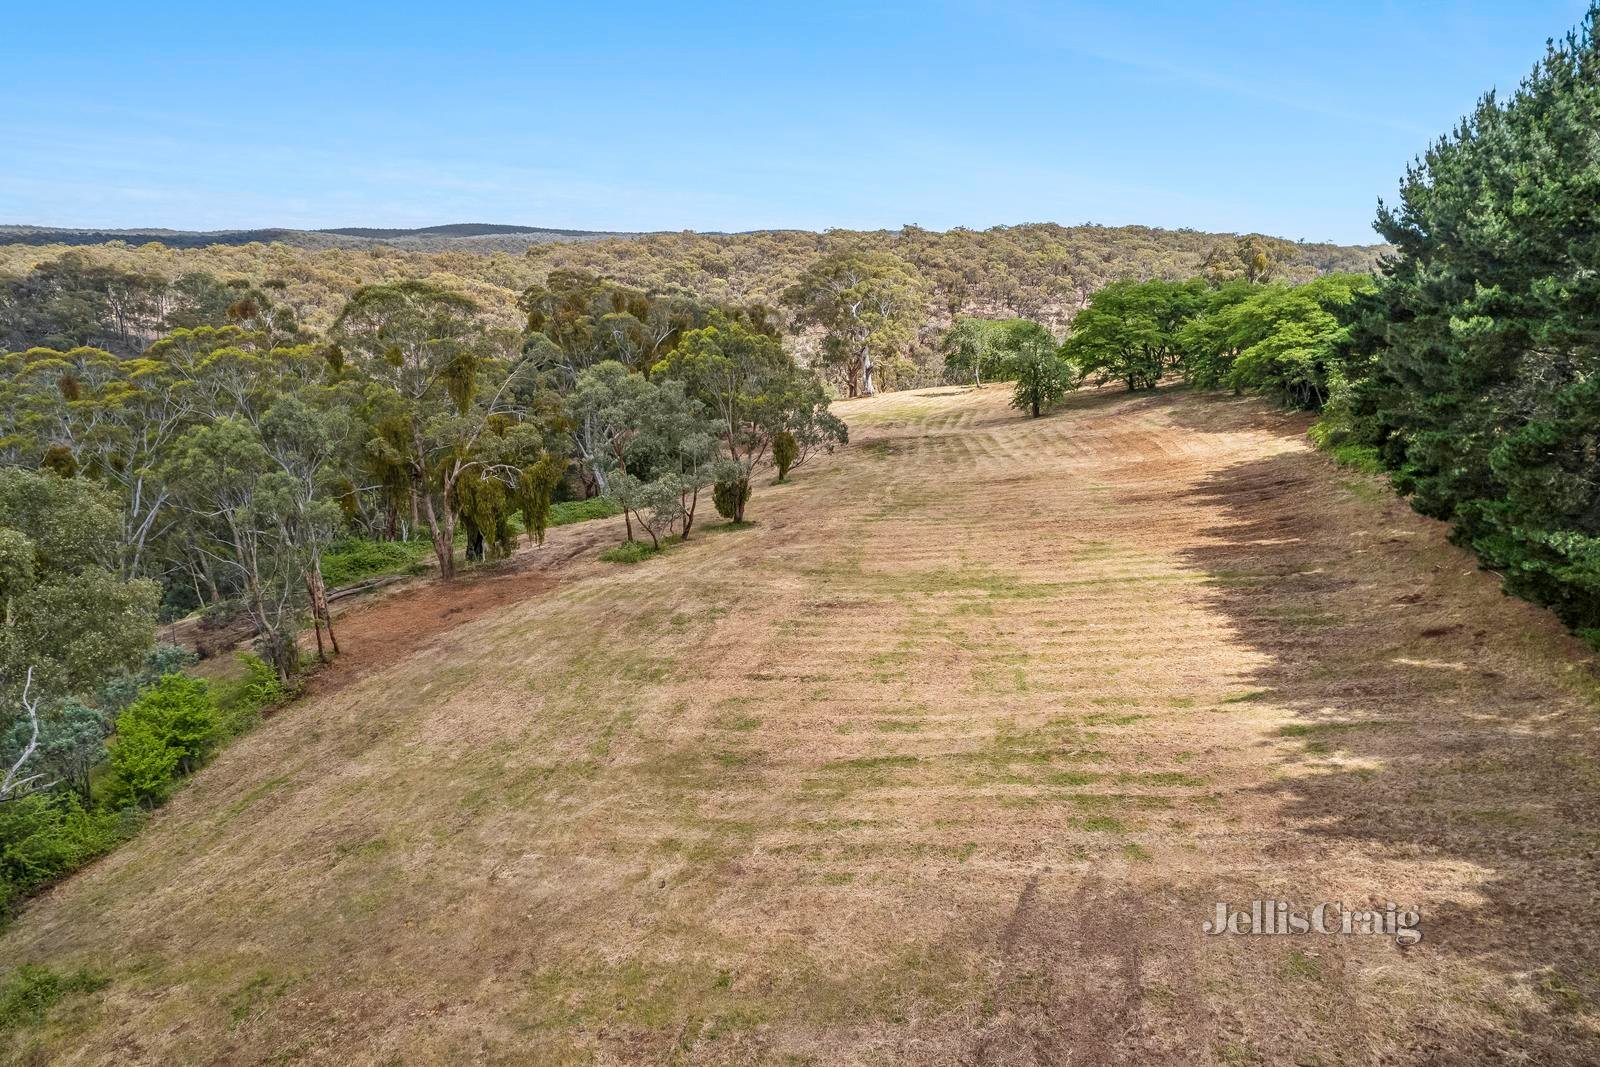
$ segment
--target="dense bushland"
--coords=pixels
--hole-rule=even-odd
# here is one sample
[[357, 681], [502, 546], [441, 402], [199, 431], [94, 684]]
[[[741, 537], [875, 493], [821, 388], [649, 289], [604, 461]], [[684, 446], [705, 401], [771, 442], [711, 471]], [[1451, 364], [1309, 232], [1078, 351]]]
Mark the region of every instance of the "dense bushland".
[[[679, 293], [645, 292], [576, 271], [558, 271], [521, 293], [522, 328], [502, 329], [475, 299], [424, 280], [402, 279], [358, 287], [324, 331], [306, 327], [279, 287], [219, 282], [205, 275], [140, 281], [71, 256], [29, 274], [0, 318], [27, 345], [0, 358], [0, 594], [1, 798], [0, 877], [6, 898], [25, 894], [105, 850], [260, 707], [291, 693], [303, 663], [302, 632], [309, 627], [318, 661], [339, 652], [327, 586], [430, 566], [448, 580], [463, 566], [510, 556], [519, 538], [537, 546], [551, 525], [621, 513], [627, 554], [692, 537], [704, 496], [736, 523], [744, 521], [756, 472], [773, 467], [783, 476], [846, 439], [821, 379], [785, 349], [777, 312], [760, 304], [712, 305]], [[168, 654], [146, 663], [156, 621], [201, 611], [202, 621], [246, 618], [255, 641], [246, 685], [222, 702]], [[894, 310], [895, 331], [870, 335], [877, 352], [904, 341], [905, 308]], [[850, 315], [820, 327], [859, 344]]]
[[[384, 245], [363, 249], [298, 247], [281, 242], [189, 248], [118, 242], [80, 247], [0, 245], [0, 351], [42, 346], [63, 350], [89, 345], [124, 356], [138, 356], [149, 343], [176, 328], [224, 324], [226, 311], [260, 294], [315, 333], [330, 328], [357, 288], [417, 279], [472, 299], [490, 327], [516, 331], [526, 323], [522, 294], [564, 272], [609, 278], [631, 290], [685, 295], [711, 305], [782, 305], [817, 264], [836, 258], [891, 260], [902, 265], [918, 305], [902, 349], [875, 353], [880, 388], [932, 383], [940, 377], [938, 338], [955, 315], [1029, 317], [1060, 331], [1095, 289], [1118, 279], [1180, 279], [1211, 271], [1216, 263], [1231, 259], [1233, 236], [1146, 228], [1038, 225], [936, 232], [910, 226], [894, 231], [772, 231], [732, 235], [660, 234], [573, 243], [540, 243], [516, 252], [422, 252]], [[1379, 249], [1290, 242], [1261, 236], [1252, 239], [1289, 281], [1301, 281], [1332, 271], [1364, 271], [1374, 266]], [[824, 366], [840, 392], [847, 392], [848, 360], [818, 327], [804, 322], [799, 299], [777, 325], [801, 362]]]
[[120, 525], [114, 496], [85, 478], [63, 478], [52, 471], [0, 470], [0, 695], [8, 712], [0, 733], [0, 919], [22, 898], [98, 856], [137, 827], [142, 813], [165, 799], [181, 776], [193, 772], [223, 738], [244, 728], [259, 707], [282, 694], [272, 691], [238, 694], [230, 714], [224, 714], [206, 683], [182, 672], [195, 661], [180, 649], [153, 646], [158, 588], [151, 580], [117, 574]]

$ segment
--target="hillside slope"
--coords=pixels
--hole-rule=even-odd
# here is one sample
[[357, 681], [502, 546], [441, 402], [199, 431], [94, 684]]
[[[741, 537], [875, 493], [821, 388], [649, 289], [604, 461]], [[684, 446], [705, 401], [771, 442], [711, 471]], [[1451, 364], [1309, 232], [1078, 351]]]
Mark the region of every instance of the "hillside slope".
[[[897, 394], [839, 405], [853, 428], [849, 449], [755, 495], [749, 530], [704, 532], [668, 555], [625, 569], [580, 554], [552, 570], [550, 587], [450, 630], [406, 661], [376, 665], [291, 707], [209, 765], [134, 842], [33, 905], [0, 940], [0, 961], [91, 968], [109, 979], [10, 1039], [19, 1062], [410, 1062], [911, 1064], [1468, 1062], [1495, 1054], [1551, 1063], [1600, 1059], [1600, 979], [1585, 948], [1600, 941], [1593, 872], [1600, 760], [1589, 660], [1545, 613], [1513, 599], [1382, 487], [1307, 450], [1302, 422], [1244, 398], [1084, 392], [1046, 420], [1018, 419], [1001, 388]], [[1421, 905], [1423, 943], [1403, 949], [1390, 937], [1207, 937], [1216, 901]]]
[[[100, 234], [80, 247], [57, 244], [6, 244], [0, 227], [0, 278], [24, 275], [38, 264], [72, 253], [120, 270], [172, 280], [195, 270], [272, 286], [309, 327], [328, 327], [351, 292], [362, 284], [422, 277], [474, 297], [497, 324], [516, 329], [526, 321], [516, 302], [524, 289], [562, 268], [586, 271], [652, 291], [687, 291], [709, 301], [775, 303], [816, 258], [836, 251], [865, 249], [894, 253], [909, 262], [927, 284], [929, 318], [917, 346], [936, 348], [939, 333], [954, 313], [1034, 317], [1060, 331], [1093, 290], [1122, 277], [1184, 279], [1199, 274], [1213, 250], [1232, 248], [1236, 235], [1130, 226], [1029, 224], [983, 230], [926, 231], [913, 226], [893, 231], [761, 231], [746, 233], [583, 234], [571, 231], [456, 236], [421, 233], [378, 239], [318, 231], [237, 232], [224, 243], [210, 243], [205, 234], [135, 236]], [[1345, 246], [1296, 242], [1263, 237], [1282, 279], [1300, 282], [1330, 271], [1371, 271], [1387, 246]]]

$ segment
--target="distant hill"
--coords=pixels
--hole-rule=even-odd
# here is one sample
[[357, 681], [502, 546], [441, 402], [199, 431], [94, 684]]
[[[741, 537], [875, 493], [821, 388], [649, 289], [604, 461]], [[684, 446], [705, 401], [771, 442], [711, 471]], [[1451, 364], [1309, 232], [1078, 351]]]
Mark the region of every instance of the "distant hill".
[[348, 227], [309, 230], [280, 227], [203, 231], [187, 231], [159, 228], [94, 229], [9, 225], [0, 226], [0, 245], [98, 245], [118, 241], [134, 245], [156, 242], [171, 248], [197, 248], [279, 243], [302, 248], [357, 248], [376, 244], [421, 251], [453, 249], [486, 252], [519, 251], [532, 244], [632, 237], [638, 234], [481, 223], [461, 223], [414, 228]]
[[477, 237], [506, 234], [533, 235], [549, 235], [575, 238], [620, 236], [621, 232], [549, 228], [481, 223], [460, 223], [408, 229], [395, 228], [350, 227], [321, 229], [313, 232], [383, 240], [397, 238], [433, 236], [446, 237]]
[[[935, 232], [914, 226], [884, 230], [617, 233], [475, 223], [415, 228], [348, 227], [323, 232], [282, 228], [201, 232], [154, 229], [77, 230], [28, 226], [0, 226], [0, 284], [68, 254], [114, 270], [175, 280], [189, 271], [273, 286], [310, 327], [326, 328], [358, 285], [404, 278], [425, 278], [474, 298], [497, 326], [516, 330], [526, 319], [516, 302], [521, 291], [557, 270], [581, 270], [646, 290], [687, 292], [715, 302], [775, 304], [809, 263], [831, 252], [862, 249], [893, 253], [909, 263], [928, 285], [928, 320], [918, 345], [930, 351], [953, 316], [963, 314], [1034, 317], [1059, 333], [1096, 288], [1121, 278], [1186, 278], [1201, 273], [1209, 256], [1232, 248], [1238, 235], [1185, 229], [1040, 223]], [[1280, 280], [1298, 282], [1330, 272], [1374, 270], [1387, 245], [1349, 246], [1262, 238]], [[801, 350], [813, 339], [795, 336]]]

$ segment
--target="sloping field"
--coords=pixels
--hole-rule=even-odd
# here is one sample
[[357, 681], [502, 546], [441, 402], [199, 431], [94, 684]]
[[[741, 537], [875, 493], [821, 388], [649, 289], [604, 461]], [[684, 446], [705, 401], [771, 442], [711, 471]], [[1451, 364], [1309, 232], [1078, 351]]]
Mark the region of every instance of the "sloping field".
[[[704, 533], [667, 555], [627, 569], [578, 555], [515, 598], [317, 692], [224, 753], [131, 844], [40, 901], [0, 940], [0, 960], [96, 969], [110, 984], [60, 1003], [45, 1025], [12, 1037], [16, 1059], [75, 1063], [392, 1062], [936, 1064], [1595, 1062], [1600, 1059], [1600, 754], [1589, 659], [1543, 612], [1499, 595], [1497, 582], [1379, 485], [1307, 450], [1301, 422], [1244, 399], [1176, 394], [1083, 393], [1050, 419], [1018, 419], [1001, 388], [900, 394], [846, 404], [852, 447], [755, 496], [752, 529]], [[1420, 906], [1423, 942], [1405, 948], [1393, 936], [1207, 936], [1217, 902], [1255, 901]]]

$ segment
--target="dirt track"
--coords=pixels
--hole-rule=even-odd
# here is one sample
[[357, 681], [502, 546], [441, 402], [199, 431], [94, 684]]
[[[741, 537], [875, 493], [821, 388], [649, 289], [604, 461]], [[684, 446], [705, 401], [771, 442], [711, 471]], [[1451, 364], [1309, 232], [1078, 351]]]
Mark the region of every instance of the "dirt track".
[[[1088, 393], [1037, 423], [1006, 410], [1004, 389], [901, 394], [844, 405], [852, 447], [754, 498], [752, 530], [704, 533], [665, 556], [628, 569], [573, 557], [556, 585], [491, 595], [460, 624], [297, 705], [224, 753], [130, 845], [38, 903], [0, 942], [0, 956], [105, 970], [108, 990], [70, 1003], [18, 1048], [88, 1062], [220, 1061], [933, 1064], [1596, 1062], [1600, 1057], [1596, 801], [1600, 780], [1591, 659], [1541, 611], [1499, 595], [1495, 580], [1379, 486], [1306, 449], [1302, 423], [1245, 399]], [[1217, 901], [1420, 905], [1424, 942], [1406, 949], [1389, 937], [1207, 937], [1200, 928]], [[365, 609], [406, 625], [399, 599]]]

